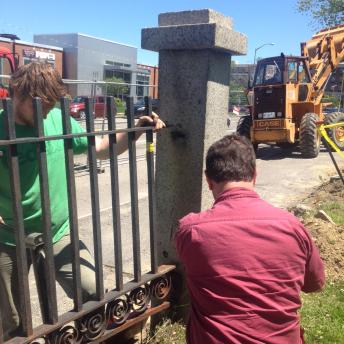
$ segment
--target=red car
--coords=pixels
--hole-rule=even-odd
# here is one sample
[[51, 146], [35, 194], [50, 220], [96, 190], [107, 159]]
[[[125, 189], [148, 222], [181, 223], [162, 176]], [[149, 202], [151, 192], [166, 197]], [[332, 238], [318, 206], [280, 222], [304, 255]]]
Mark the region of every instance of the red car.
[[[70, 104], [70, 115], [75, 118], [78, 119], [86, 119], [86, 108], [85, 104], [87, 96], [76, 96]], [[105, 113], [105, 100], [103, 96], [96, 96], [94, 99], [94, 106], [93, 113], [96, 118], [103, 117], [104, 117]]]

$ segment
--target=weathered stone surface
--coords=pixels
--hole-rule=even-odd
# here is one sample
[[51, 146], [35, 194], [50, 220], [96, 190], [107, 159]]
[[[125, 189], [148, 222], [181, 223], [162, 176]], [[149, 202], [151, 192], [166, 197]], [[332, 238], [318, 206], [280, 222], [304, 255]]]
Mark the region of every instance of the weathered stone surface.
[[247, 37], [240, 33], [234, 31], [227, 27], [214, 23], [208, 24], [200, 24], [176, 26], [167, 26], [156, 28], [147, 28], [142, 30], [142, 35], [141, 44], [142, 48], [155, 51], [166, 50], [188, 50], [211, 49], [218, 50], [230, 53], [232, 55], [242, 55], [246, 54], [247, 48]]
[[179, 219], [191, 212], [198, 212], [211, 207], [213, 200], [212, 194], [208, 189], [204, 176], [206, 152], [212, 143], [226, 135], [226, 122], [228, 113], [229, 95], [230, 60], [232, 55], [242, 54], [246, 52], [247, 40], [245, 36], [232, 30], [230, 19], [212, 10], [203, 10], [166, 14], [161, 14], [159, 21], [160, 27], [143, 29], [141, 43], [143, 48], [159, 52], [159, 84], [160, 114], [170, 127], [157, 135], [156, 184], [158, 260], [160, 264], [179, 261], [174, 248], [173, 238]]
[[158, 134], [157, 142], [156, 179], [157, 202], [159, 237], [158, 249], [160, 262], [169, 262], [178, 260], [170, 241], [176, 229], [178, 220], [190, 212], [198, 212], [211, 206], [213, 199], [204, 179], [204, 158], [207, 150], [212, 143], [226, 134], [226, 116], [228, 109], [229, 58], [224, 54], [208, 50], [186, 51], [173, 51], [160, 51], [159, 72], [159, 79], [160, 85], [159, 91], [161, 116], [167, 121], [171, 128]]
[[211, 9], [203, 9], [199, 10], [187, 11], [175, 12], [171, 12], [159, 14], [159, 17], [158, 21], [160, 26], [182, 25], [193, 24], [217, 23], [217, 24], [231, 28], [232, 26], [232, 18], [225, 16], [222, 14]]

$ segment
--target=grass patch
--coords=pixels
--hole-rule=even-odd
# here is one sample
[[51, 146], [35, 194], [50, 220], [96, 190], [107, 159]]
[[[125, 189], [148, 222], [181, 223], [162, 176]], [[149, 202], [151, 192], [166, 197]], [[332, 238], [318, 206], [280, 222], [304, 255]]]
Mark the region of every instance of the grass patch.
[[[302, 294], [303, 305], [301, 311], [301, 324], [305, 331], [306, 344], [344, 344], [344, 281], [335, 283], [329, 282], [321, 293]], [[185, 325], [178, 323], [173, 323], [168, 318], [157, 328], [155, 333], [145, 340], [144, 344], [185, 344]]]
[[322, 205], [321, 207], [333, 220], [336, 224], [344, 226], [344, 203], [342, 203], [331, 201], [332, 202], [327, 202]]
[[144, 341], [144, 344], [186, 344], [185, 333], [185, 326], [180, 323], [172, 323], [170, 319], [167, 319], [157, 328], [155, 333]]
[[309, 294], [303, 294], [302, 298], [303, 302], [303, 306], [301, 310], [301, 320], [302, 326], [305, 330], [306, 344], [339, 344], [344, 343], [344, 281], [342, 282], [333, 283], [329, 282], [321, 293]]

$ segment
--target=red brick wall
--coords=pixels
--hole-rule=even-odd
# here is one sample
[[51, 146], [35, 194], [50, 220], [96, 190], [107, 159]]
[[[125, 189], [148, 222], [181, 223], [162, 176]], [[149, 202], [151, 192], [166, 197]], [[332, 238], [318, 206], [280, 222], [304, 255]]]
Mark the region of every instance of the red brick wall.
[[[53, 49], [38, 47], [34, 45], [25, 44], [17, 42], [16, 41], [15, 48], [15, 52], [16, 54], [19, 58], [19, 66], [23, 65], [24, 61], [25, 55], [29, 56], [30, 55], [34, 56], [34, 58], [36, 58], [36, 54], [48, 53], [55, 56], [54, 64], [59, 73], [62, 75], [62, 61], [63, 51]], [[5, 47], [11, 50], [12, 52], [12, 43], [3, 41], [0, 40], [0, 46]]]

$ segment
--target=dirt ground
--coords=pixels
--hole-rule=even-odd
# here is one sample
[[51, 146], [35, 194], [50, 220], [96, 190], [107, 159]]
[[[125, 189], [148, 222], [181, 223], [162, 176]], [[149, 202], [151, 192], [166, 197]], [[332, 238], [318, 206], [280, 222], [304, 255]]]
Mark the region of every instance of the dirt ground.
[[307, 198], [303, 200], [302, 204], [311, 208], [311, 210], [302, 216], [299, 216], [301, 220], [310, 231], [320, 251], [320, 253], [325, 263], [327, 279], [333, 281], [344, 280], [344, 225], [334, 224], [316, 217], [316, 213], [321, 210], [324, 203], [333, 201], [343, 204], [344, 202], [344, 184], [339, 180], [328, 182], [315, 189]]

